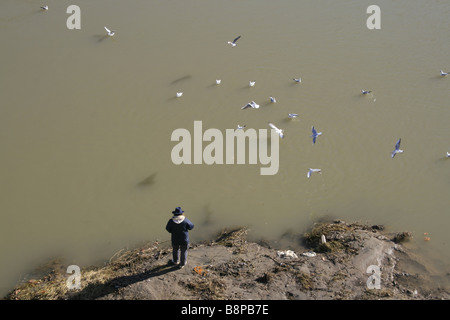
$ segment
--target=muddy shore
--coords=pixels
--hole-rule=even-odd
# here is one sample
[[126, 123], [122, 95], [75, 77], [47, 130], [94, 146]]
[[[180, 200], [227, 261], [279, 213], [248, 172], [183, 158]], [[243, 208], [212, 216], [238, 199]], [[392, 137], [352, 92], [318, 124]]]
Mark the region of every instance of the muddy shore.
[[336, 221], [316, 223], [309, 232], [298, 236], [305, 245], [305, 251], [280, 250], [263, 243], [247, 241], [247, 228], [224, 230], [212, 241], [192, 244], [189, 252], [188, 265], [181, 269], [168, 263], [171, 256], [171, 249], [157, 242], [149, 243], [131, 250], [119, 252], [103, 265], [80, 269], [80, 289], [68, 289], [66, 265], [53, 262], [48, 273], [41, 278], [24, 281], [6, 295], [3, 300], [218, 300], [404, 300], [448, 300], [450, 296], [448, 288], [432, 286], [438, 276], [449, 277], [449, 272], [438, 275], [428, 269], [414, 253], [407, 250], [402, 244], [412, 236], [407, 231], [391, 234], [385, 232], [383, 226], [377, 225], [372, 226], [335, 220]]

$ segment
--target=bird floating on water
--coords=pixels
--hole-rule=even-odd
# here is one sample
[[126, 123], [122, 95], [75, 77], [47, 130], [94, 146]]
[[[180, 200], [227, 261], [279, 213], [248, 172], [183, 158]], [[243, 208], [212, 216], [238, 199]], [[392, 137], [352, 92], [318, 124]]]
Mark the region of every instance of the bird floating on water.
[[228, 45], [229, 44], [233, 47], [235, 47], [237, 45], [236, 42], [238, 40], [242, 37], [240, 36], [236, 37], [233, 41], [228, 41]]
[[273, 123], [270, 122], [267, 124], [279, 134], [280, 138], [284, 138], [284, 134], [283, 130], [276, 127]]
[[49, 9], [48, 5], [44, 6], [39, 7], [44, 10], [49, 10]]
[[372, 97], [373, 102], [376, 102], [376, 99], [372, 91], [370, 90], [361, 90], [361, 93], [364, 95], [370, 95], [371, 99]]
[[251, 108], [255, 108], [255, 109], [259, 108], [259, 106], [256, 102], [252, 101], [251, 101], [241, 108], [241, 109], [245, 109], [251, 107]]
[[310, 178], [311, 174], [315, 172], [317, 172], [321, 174], [321, 169], [314, 169], [310, 168], [307, 173], [307, 178]]
[[177, 98], [181, 97], [183, 94], [183, 92], [177, 92], [176, 95]]
[[255, 81], [249, 81], [249, 86], [252, 87], [255, 85]]
[[275, 98], [271, 96], [270, 99], [270, 100], [272, 103], [276, 103], [276, 99]]
[[316, 140], [317, 137], [323, 134], [321, 133], [323, 132], [317, 132], [317, 131], [313, 125], [312, 128], [312, 134], [313, 135], [309, 136], [313, 138], [313, 144], [315, 144]]
[[109, 37], [110, 35], [111, 37], [114, 36], [115, 32], [116, 31], [108, 29], [105, 25], [104, 28], [106, 31]]
[[294, 81], [298, 83], [299, 83], [303, 80], [300, 78], [293, 78]]
[[450, 74], [449, 72], [445, 72], [442, 70], [440, 70], [440, 75], [442, 76], [446, 76]]
[[236, 128], [241, 130], [245, 128], [246, 126], [247, 125], [242, 125], [242, 126], [238, 124], [237, 126], [238, 127]]
[[288, 117], [292, 119], [292, 118], [296, 118], [300, 115], [294, 113], [290, 113], [289, 112]]
[[391, 158], [394, 158], [397, 153], [403, 153], [403, 150], [400, 149], [401, 137], [397, 142], [395, 146], [395, 148], [392, 152], [391, 154]]
[[450, 152], [447, 152], [446, 156], [450, 158]]
[[221, 80], [219, 79], [218, 80], [217, 78], [216, 83], [218, 86], [221, 82]]

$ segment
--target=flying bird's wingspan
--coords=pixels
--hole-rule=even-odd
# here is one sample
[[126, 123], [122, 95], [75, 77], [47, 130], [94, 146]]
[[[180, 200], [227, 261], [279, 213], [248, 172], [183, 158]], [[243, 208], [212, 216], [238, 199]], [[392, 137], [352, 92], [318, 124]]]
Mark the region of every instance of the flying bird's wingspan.
[[395, 146], [395, 149], [398, 150], [399, 150], [401, 141], [401, 137], [397, 142]]
[[400, 149], [401, 137], [396, 143], [395, 145], [395, 149], [393, 150], [391, 154], [391, 158], [394, 158], [397, 153], [403, 153], [403, 150]]
[[314, 169], [310, 168], [307, 173], [307, 177], [310, 178], [312, 173], [315, 172], [321, 173], [321, 169]]
[[270, 122], [267, 124], [279, 134], [280, 138], [284, 138], [284, 133], [282, 129], [280, 129], [273, 124], [273, 123]]
[[269, 122], [268, 125], [272, 128], [276, 130], [279, 130], [274, 124]]

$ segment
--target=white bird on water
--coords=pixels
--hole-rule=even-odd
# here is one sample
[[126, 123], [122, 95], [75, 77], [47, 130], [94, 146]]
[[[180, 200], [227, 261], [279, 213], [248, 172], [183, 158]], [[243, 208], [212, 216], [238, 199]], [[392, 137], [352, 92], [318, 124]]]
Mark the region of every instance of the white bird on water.
[[310, 178], [311, 174], [315, 172], [317, 172], [321, 174], [321, 169], [314, 169], [310, 168], [307, 173], [307, 178]]
[[183, 92], [177, 92], [176, 95], [177, 98], [181, 97], [183, 94]]
[[313, 135], [309, 136], [313, 138], [313, 143], [314, 145], [318, 136], [322, 135], [322, 132], [317, 132], [317, 131], [313, 125], [312, 127], [312, 134]]
[[109, 37], [110, 35], [111, 37], [115, 35], [115, 31], [113, 30], [108, 29], [105, 25], [104, 28], [106, 31]]
[[236, 42], [238, 40], [242, 37], [240, 36], [236, 37], [233, 41], [228, 41], [228, 45], [229, 44], [233, 47], [235, 47], [237, 45]]
[[218, 80], [217, 78], [216, 83], [218, 86], [221, 82], [221, 80], [219, 79]]
[[268, 125], [273, 129], [279, 134], [280, 138], [284, 138], [284, 134], [282, 129], [277, 128], [274, 124], [269, 122]]
[[241, 109], [245, 109], [250, 107], [255, 109], [259, 108], [259, 106], [256, 102], [252, 101], [251, 101], [241, 108]]
[[300, 78], [293, 78], [294, 81], [298, 83], [299, 83], [303, 80]]
[[46, 6], [41, 6], [40, 8], [44, 10], [49, 10], [49, 8], [46, 4]]
[[271, 96], [270, 99], [270, 100], [272, 103], [276, 103], [276, 99], [275, 98]]
[[403, 153], [404, 151], [400, 149], [401, 137], [397, 142], [395, 146], [395, 148], [392, 152], [391, 154], [391, 158], [394, 158], [397, 153]]
[[249, 86], [252, 87], [255, 85], [255, 81], [249, 81]]
[[448, 151], [446, 156], [450, 158], [450, 151], [449, 153]]
[[446, 76], [450, 74], [450, 73], [446, 72], [445, 72], [442, 70], [440, 70], [440, 75], [442, 76]]
[[247, 125], [242, 125], [242, 126], [238, 124], [237, 126], [238, 127], [236, 128], [241, 130], [245, 128], [246, 126]]
[[300, 115], [294, 113], [290, 113], [289, 112], [288, 117], [292, 119], [292, 118], [296, 118]]
[[361, 90], [362, 94], [366, 95], [367, 94], [372, 93], [372, 91], [368, 90]]

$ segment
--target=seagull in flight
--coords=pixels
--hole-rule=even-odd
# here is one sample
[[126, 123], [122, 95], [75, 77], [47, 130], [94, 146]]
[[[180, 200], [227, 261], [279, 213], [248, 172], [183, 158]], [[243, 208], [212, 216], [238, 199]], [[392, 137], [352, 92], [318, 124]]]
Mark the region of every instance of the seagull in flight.
[[106, 31], [108, 35], [109, 36], [113, 36], [115, 35], [115, 31], [113, 30], [108, 29], [105, 25], [104, 28]]
[[49, 9], [48, 5], [44, 6], [39, 7], [44, 10], [49, 10]]
[[217, 78], [216, 83], [218, 86], [221, 82], [221, 80], [219, 79], [218, 80]]
[[298, 83], [299, 83], [303, 80], [300, 78], [293, 78], [294, 81]]
[[392, 152], [391, 154], [391, 158], [394, 158], [397, 153], [403, 153], [403, 150], [400, 149], [401, 137], [397, 142], [395, 146], [395, 148]]
[[292, 119], [292, 118], [296, 118], [300, 115], [294, 113], [290, 113], [289, 112], [288, 117]]
[[315, 172], [317, 172], [321, 174], [321, 169], [314, 169], [310, 168], [307, 173], [307, 178], [310, 178], [311, 174]]
[[444, 77], [445, 76], [449, 75], [450, 73], [449, 72], [445, 72], [442, 70], [440, 70], [440, 75]]
[[255, 81], [249, 81], [249, 86], [252, 87], [255, 85]]
[[270, 122], [267, 124], [279, 134], [280, 138], [284, 138], [284, 134], [282, 129], [277, 128], [273, 123]]
[[317, 132], [317, 131], [313, 125], [312, 128], [312, 134], [313, 135], [309, 136], [313, 138], [313, 144], [315, 144], [316, 140], [317, 137], [323, 134], [321, 133], [323, 132]]
[[251, 101], [241, 108], [241, 109], [245, 109], [251, 107], [251, 108], [255, 108], [255, 109], [259, 108], [259, 106], [256, 102], [252, 101]]
[[177, 98], [181, 97], [183, 94], [183, 92], [177, 92], [176, 95]]
[[276, 99], [275, 98], [271, 96], [270, 99], [270, 100], [272, 103], [276, 103]]
[[237, 45], [236, 42], [238, 40], [242, 37], [240, 36], [236, 37], [233, 41], [228, 41], [228, 45], [229, 44], [233, 47], [235, 47]]

